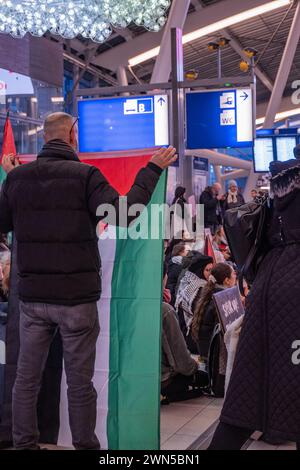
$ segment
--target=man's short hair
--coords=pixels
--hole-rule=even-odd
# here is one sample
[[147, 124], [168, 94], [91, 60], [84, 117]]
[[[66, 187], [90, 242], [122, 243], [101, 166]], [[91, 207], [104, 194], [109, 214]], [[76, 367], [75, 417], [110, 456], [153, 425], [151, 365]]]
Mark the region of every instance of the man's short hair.
[[56, 112], [58, 113], [53, 113], [48, 116], [45, 120], [44, 125], [44, 133], [47, 137], [51, 139], [60, 138], [65, 138], [70, 130], [72, 126], [73, 120], [72, 116], [66, 113], [62, 112]]

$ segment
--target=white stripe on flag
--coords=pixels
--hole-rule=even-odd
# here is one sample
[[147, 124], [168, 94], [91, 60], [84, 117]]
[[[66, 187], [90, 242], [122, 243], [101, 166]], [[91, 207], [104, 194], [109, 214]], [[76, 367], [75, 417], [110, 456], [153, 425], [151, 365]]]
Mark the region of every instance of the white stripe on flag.
[[[94, 379], [94, 386], [98, 394], [96, 434], [100, 441], [102, 449], [107, 449], [108, 445], [107, 430], [108, 398], [109, 374], [109, 355], [110, 323], [110, 308], [112, 279], [116, 248], [116, 242], [115, 235], [116, 231], [115, 227], [109, 227], [109, 233], [110, 237], [99, 241], [99, 248], [102, 264], [102, 292], [100, 301], [98, 303], [98, 307], [100, 326], [100, 333], [97, 345], [96, 359]], [[60, 413], [60, 424], [59, 445], [69, 447], [72, 445], [72, 440], [69, 425], [67, 399], [67, 387], [64, 373], [62, 383]]]

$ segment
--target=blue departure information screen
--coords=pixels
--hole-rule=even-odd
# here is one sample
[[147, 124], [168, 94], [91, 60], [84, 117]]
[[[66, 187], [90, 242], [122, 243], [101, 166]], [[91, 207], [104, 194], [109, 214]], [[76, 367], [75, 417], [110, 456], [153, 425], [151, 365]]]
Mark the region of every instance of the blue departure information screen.
[[281, 129], [265, 129], [257, 130], [257, 133], [254, 148], [254, 167], [256, 172], [261, 172], [265, 173], [269, 172], [269, 166], [272, 161], [286, 161], [294, 158], [294, 149], [299, 141], [299, 133], [297, 128], [286, 128]]
[[105, 99], [87, 100], [78, 101], [79, 131], [79, 150], [84, 153], [89, 152], [105, 152], [149, 148], [159, 146], [165, 146], [169, 144], [169, 132], [168, 99], [167, 95], [147, 95], [138, 97], [121, 97]]

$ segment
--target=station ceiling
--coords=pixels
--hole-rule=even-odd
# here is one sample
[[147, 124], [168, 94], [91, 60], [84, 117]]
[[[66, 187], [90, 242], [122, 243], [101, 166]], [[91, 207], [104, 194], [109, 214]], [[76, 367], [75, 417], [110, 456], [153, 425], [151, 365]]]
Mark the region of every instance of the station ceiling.
[[[242, 48], [253, 47], [258, 51], [258, 56], [265, 51], [259, 62], [260, 69], [269, 80], [274, 83], [296, 8], [295, 4], [291, 7], [284, 7], [235, 25], [227, 29], [231, 37], [240, 44]], [[146, 38], [145, 34], [150, 34], [144, 29], [133, 24], [124, 30], [116, 30], [105, 44], [96, 45], [92, 41], [81, 38], [69, 41], [65, 41], [64, 46], [66, 53], [87, 63], [101, 73], [101, 84], [116, 84], [116, 69], [118, 64], [110, 68], [102, 66], [102, 58], [110, 51], [114, 51], [124, 43], [138, 40], [142, 41]], [[208, 51], [208, 43], [219, 39], [222, 34], [216, 33], [184, 45], [184, 71], [197, 70], [199, 79], [213, 78], [217, 76], [217, 53]], [[239, 68], [241, 57], [229, 44], [222, 51], [222, 68], [223, 76], [236, 76], [245, 75]], [[135, 75], [141, 82], [150, 82], [155, 60], [154, 58], [132, 68], [133, 74], [128, 70], [127, 72], [129, 83], [136, 83]], [[300, 79], [300, 46], [298, 46], [294, 62], [289, 75], [289, 79], [285, 91], [285, 96], [290, 96], [293, 91], [291, 87], [293, 81]], [[205, 8], [213, 4], [220, 4], [221, 9], [223, 0], [191, 0], [189, 15], [193, 15], [201, 8]], [[258, 79], [257, 95], [258, 103], [268, 101], [271, 91]], [[274, 38], [271, 39], [277, 27], [280, 27]]]

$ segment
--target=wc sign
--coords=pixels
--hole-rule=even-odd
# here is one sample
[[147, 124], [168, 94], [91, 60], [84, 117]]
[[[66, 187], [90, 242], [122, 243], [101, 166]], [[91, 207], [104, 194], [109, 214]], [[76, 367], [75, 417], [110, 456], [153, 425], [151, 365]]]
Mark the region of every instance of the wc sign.
[[221, 126], [234, 126], [236, 123], [235, 115], [235, 111], [233, 110], [226, 110], [221, 113], [220, 118], [221, 122]]

